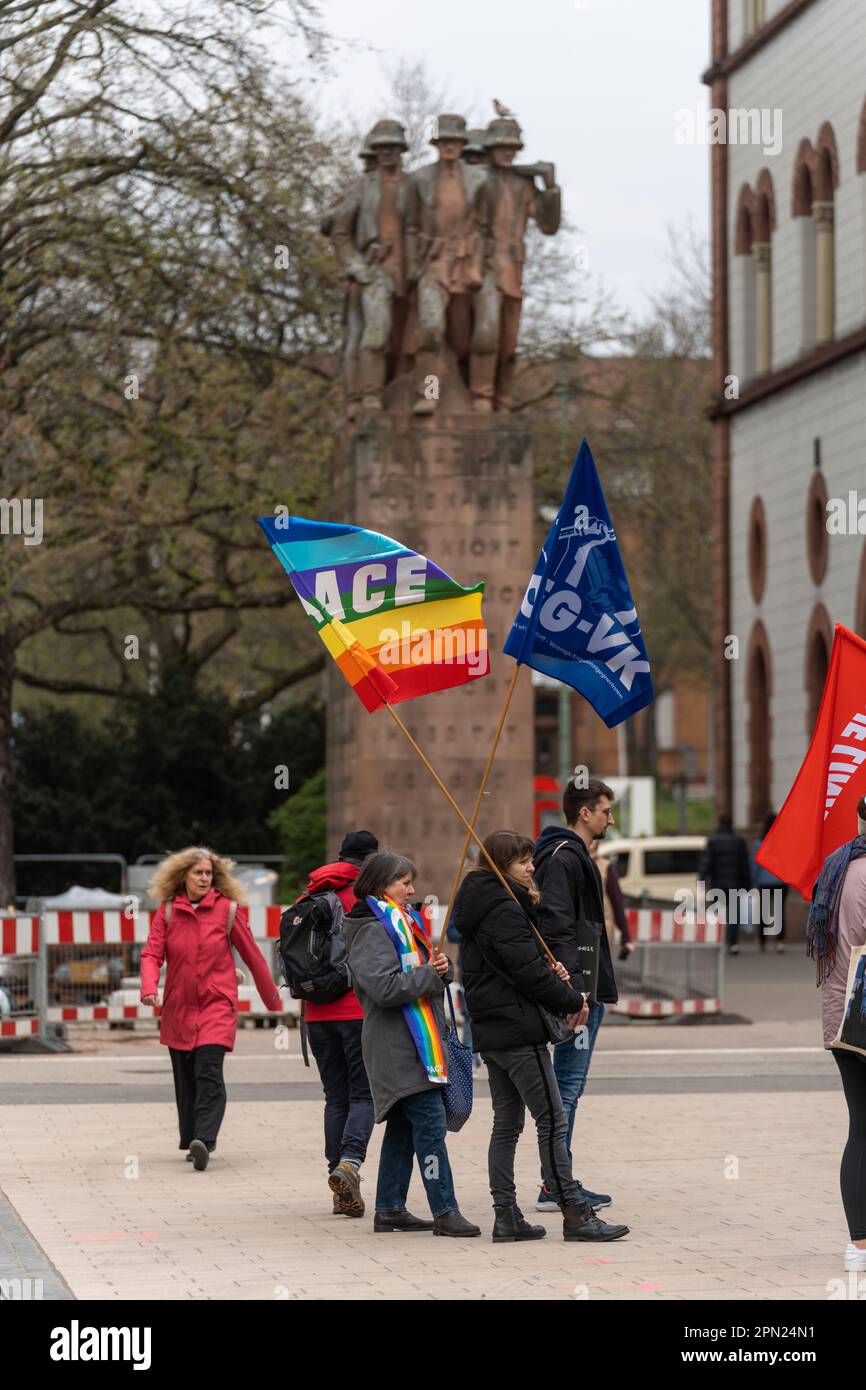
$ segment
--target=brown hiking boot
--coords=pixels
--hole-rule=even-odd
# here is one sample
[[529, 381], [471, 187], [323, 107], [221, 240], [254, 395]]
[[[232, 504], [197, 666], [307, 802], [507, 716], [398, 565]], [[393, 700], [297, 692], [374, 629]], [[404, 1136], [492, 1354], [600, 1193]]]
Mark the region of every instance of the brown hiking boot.
[[360, 1191], [361, 1180], [359, 1172], [352, 1163], [341, 1161], [328, 1177], [329, 1188], [340, 1199], [340, 1213], [352, 1217], [362, 1217], [365, 1212], [365, 1206]]

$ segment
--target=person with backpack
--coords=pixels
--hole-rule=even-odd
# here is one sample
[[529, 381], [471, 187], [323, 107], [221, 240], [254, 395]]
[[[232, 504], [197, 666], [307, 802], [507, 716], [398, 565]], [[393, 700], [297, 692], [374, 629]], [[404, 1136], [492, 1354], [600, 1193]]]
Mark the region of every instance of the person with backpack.
[[[432, 1232], [437, 1237], [479, 1237], [481, 1229], [464, 1219], [459, 1210], [446, 1145], [447, 1126], [443, 1090], [447, 1077], [444, 993], [453, 976], [449, 958], [430, 944], [419, 917], [413, 910], [415, 867], [411, 860], [397, 853], [379, 852], [366, 861], [353, 887], [357, 903], [343, 925], [355, 990], [365, 1011], [361, 1045], [374, 1103], [376, 1123], [385, 1122], [377, 1184], [374, 1233]], [[405, 1209], [415, 1156], [417, 1158], [433, 1221], [420, 1220]]]
[[294, 997], [302, 998], [301, 1025], [316, 1061], [325, 1098], [324, 1117], [325, 1155], [334, 1213], [360, 1219], [365, 1213], [360, 1174], [374, 1122], [372, 1098], [362, 1055], [361, 1040], [364, 1011], [350, 983], [342, 930], [343, 915], [355, 906], [353, 886], [364, 860], [378, 850], [378, 840], [371, 832], [362, 830], [348, 833], [341, 844], [337, 860], [311, 871], [305, 892], [285, 914], [281, 928], [281, 950], [286, 978]]
[[231, 875], [234, 864], [205, 847], [188, 847], [159, 863], [148, 891], [161, 904], [152, 917], [146, 945], [141, 954], [141, 1003], [157, 1006], [159, 973], [165, 960], [166, 972], [159, 1041], [170, 1049], [180, 1134], [180, 1146], [198, 1171], [204, 1170], [215, 1148], [226, 1105], [223, 1065], [225, 1053], [234, 1049], [238, 1011], [237, 973], [232, 952], [234, 948], [251, 972], [266, 1010], [280, 1010], [282, 1001], [264, 957], [254, 941], [243, 905], [244, 885]]
[[543, 1175], [562, 1212], [564, 1240], [609, 1241], [628, 1235], [628, 1226], [604, 1223], [580, 1196], [566, 1148], [566, 1117], [548, 1052], [548, 1042], [565, 1031], [554, 1020], [567, 1018], [570, 1028], [582, 1026], [588, 1017], [587, 994], [569, 984], [566, 968], [546, 957], [536, 929], [538, 891], [533, 880], [533, 842], [511, 830], [498, 830], [484, 839], [484, 850], [506, 880], [507, 888], [485, 862], [467, 874], [455, 899], [454, 916], [462, 937], [465, 988], [473, 1020], [475, 1039], [487, 1068], [494, 1115], [488, 1157], [489, 1180], [494, 1209], [493, 1242], [534, 1240], [546, 1236], [545, 1227], [529, 1225], [518, 1206], [513, 1163], [528, 1108], [536, 1126]]
[[[756, 857], [776, 818], [776, 812], [770, 811], [766, 815], [760, 834], [752, 845], [750, 866], [751, 874], [751, 885], [759, 891], [768, 890], [780, 896], [773, 898], [776, 905], [772, 920], [772, 934], [776, 936], [776, 954], [784, 954], [785, 922], [785, 908], [789, 885], [758, 863]], [[766, 948], [763, 912], [758, 912], [758, 942], [761, 952]]]
[[[604, 926], [604, 892], [600, 871], [588, 852], [593, 839], [602, 840], [613, 823], [612, 789], [599, 779], [591, 778], [583, 788], [572, 778], [566, 783], [562, 804], [566, 827], [547, 826], [536, 841], [533, 858], [541, 897], [539, 908], [539, 929], [550, 950], [565, 966], [577, 989], [587, 961], [597, 981], [590, 985], [589, 1017], [585, 1026], [577, 1032], [573, 1040], [556, 1044], [553, 1053], [553, 1068], [567, 1117], [566, 1145], [572, 1161], [572, 1138], [577, 1108], [586, 1085], [591, 1059], [607, 1005], [617, 1002], [618, 994], [607, 933]], [[578, 1178], [581, 1199], [596, 1209], [612, 1204], [612, 1196], [587, 1189]], [[535, 1206], [540, 1212], [558, 1209], [558, 1196], [544, 1182]]]

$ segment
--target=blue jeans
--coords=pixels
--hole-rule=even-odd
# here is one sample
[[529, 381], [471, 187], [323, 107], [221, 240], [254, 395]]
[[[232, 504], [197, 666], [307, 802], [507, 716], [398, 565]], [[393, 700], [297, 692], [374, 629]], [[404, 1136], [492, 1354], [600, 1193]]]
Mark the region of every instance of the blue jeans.
[[429, 1206], [434, 1218], [458, 1210], [446, 1145], [446, 1121], [443, 1097], [440, 1088], [432, 1088], [407, 1096], [392, 1107], [387, 1116], [379, 1163], [375, 1208], [377, 1212], [405, 1211], [413, 1164], [413, 1157], [417, 1156]]
[[324, 1125], [326, 1159], [329, 1174], [343, 1158], [363, 1163], [374, 1122], [373, 1104], [361, 1050], [362, 1020], [313, 1021], [307, 1024], [310, 1046], [317, 1064], [325, 1096]]
[[576, 1032], [572, 1040], [555, 1045], [553, 1049], [553, 1069], [565, 1112], [567, 1124], [566, 1143], [569, 1161], [573, 1166], [572, 1140], [577, 1107], [586, 1085], [589, 1067], [598, 1032], [606, 1012], [606, 1005], [594, 1001], [590, 1006], [587, 1026]]

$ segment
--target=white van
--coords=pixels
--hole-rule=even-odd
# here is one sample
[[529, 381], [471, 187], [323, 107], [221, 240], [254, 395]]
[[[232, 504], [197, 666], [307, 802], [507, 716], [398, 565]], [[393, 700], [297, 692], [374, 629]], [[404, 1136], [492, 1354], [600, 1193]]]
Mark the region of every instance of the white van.
[[626, 897], [638, 900], [651, 899], [673, 903], [678, 890], [687, 889], [696, 895], [700, 860], [707, 842], [705, 834], [603, 840], [599, 846], [599, 859], [615, 862], [621, 889]]

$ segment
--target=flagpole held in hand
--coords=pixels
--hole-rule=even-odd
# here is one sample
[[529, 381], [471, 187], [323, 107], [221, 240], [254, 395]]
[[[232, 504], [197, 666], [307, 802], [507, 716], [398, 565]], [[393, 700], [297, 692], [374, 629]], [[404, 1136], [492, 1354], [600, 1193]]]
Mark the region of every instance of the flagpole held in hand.
[[481, 805], [509, 709], [520, 671], [520, 664], [516, 663], [496, 730], [472, 814], [469, 829], [465, 840], [446, 909], [445, 917], [437, 949], [442, 950], [445, 941], [449, 920], [478, 817]]
[[[438, 774], [391, 705], [386, 703], [385, 708], [415, 751], [466, 828], [468, 833], [478, 846], [480, 852], [505, 889], [519, 906], [519, 902], [505, 878], [488, 854], [474, 828], [466, 818]], [[534, 934], [550, 961], [555, 963], [555, 958], [543, 938], [534, 925], [530, 922]]]

